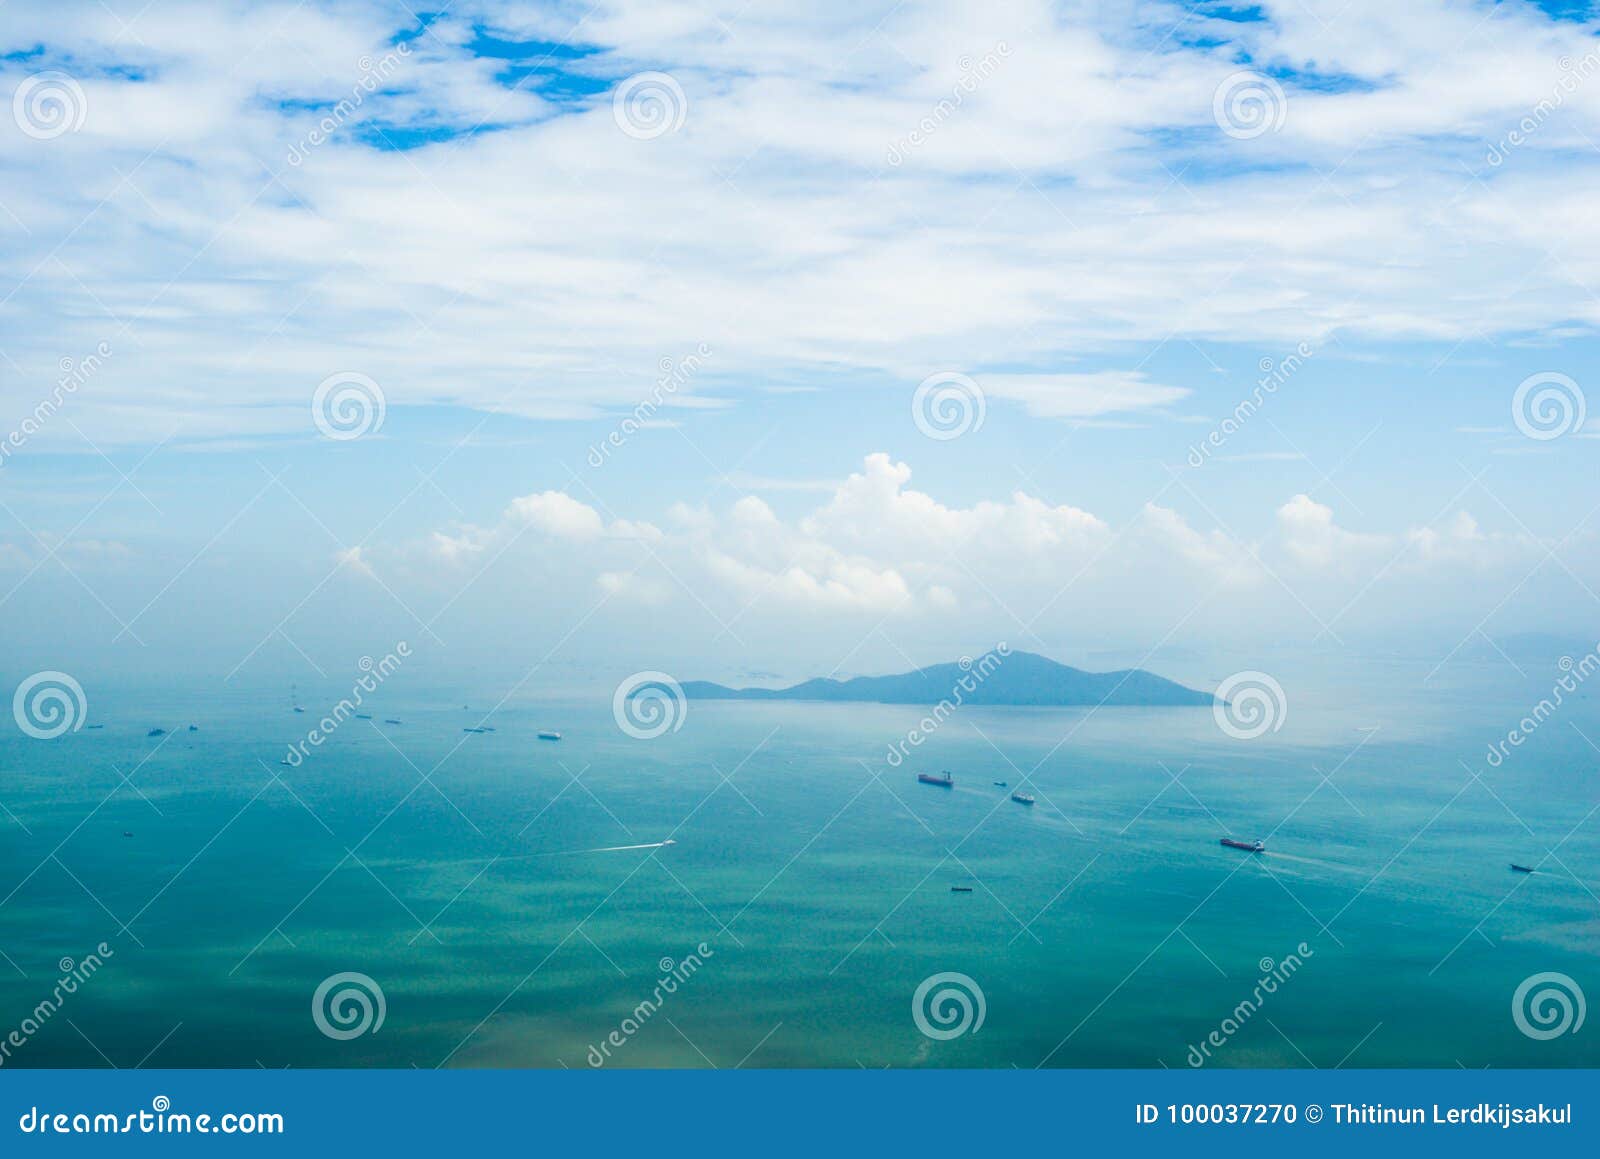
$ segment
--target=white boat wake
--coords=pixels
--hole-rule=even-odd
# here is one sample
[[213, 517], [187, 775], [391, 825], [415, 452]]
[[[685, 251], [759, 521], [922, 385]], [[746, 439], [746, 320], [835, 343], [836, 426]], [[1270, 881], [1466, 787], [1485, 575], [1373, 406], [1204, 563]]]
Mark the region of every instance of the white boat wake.
[[605, 847], [573, 851], [568, 851], [564, 854], [550, 854], [549, 856], [612, 852], [661, 848], [667, 846], [676, 845], [675, 840], [669, 838], [661, 842]]

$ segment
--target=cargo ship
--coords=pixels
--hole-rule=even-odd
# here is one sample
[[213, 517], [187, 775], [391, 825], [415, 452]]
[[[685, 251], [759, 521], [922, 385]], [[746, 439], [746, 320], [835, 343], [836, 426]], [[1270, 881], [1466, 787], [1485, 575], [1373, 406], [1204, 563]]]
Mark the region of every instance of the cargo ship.
[[949, 788], [953, 787], [953, 777], [950, 772], [946, 771], [938, 775], [919, 773], [917, 779], [919, 783]]
[[560, 741], [563, 735], [558, 731], [542, 731], [538, 733], [538, 739], [549, 741]]
[[1036, 800], [1034, 796], [1019, 791], [1011, 794], [1011, 800], [1020, 804], [1027, 806], [1031, 806], [1035, 804]]
[[1220, 845], [1253, 853], [1262, 853], [1265, 849], [1264, 841], [1259, 840], [1247, 842], [1225, 837], [1220, 840]]

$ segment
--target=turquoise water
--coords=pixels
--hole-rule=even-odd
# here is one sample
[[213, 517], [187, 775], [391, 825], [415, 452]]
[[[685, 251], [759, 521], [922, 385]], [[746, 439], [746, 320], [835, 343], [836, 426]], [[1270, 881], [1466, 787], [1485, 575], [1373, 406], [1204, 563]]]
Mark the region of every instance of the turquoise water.
[[[5, 1066], [581, 1066], [615, 1029], [611, 1066], [1175, 1066], [1221, 1027], [1208, 1066], [1567, 1066], [1600, 1064], [1600, 1024], [1539, 1041], [1517, 1029], [1511, 998], [1524, 978], [1553, 970], [1600, 994], [1600, 751], [1600, 706], [1592, 692], [1567, 705], [1497, 769], [1483, 755], [1551, 686], [1557, 671], [1458, 664], [1424, 684], [1427, 666], [1366, 668], [1292, 683], [1285, 728], [1249, 742], [1223, 736], [1206, 709], [962, 710], [899, 769], [883, 758], [922, 712], [895, 706], [692, 703], [679, 732], [633, 740], [615, 726], [608, 696], [505, 705], [488, 719], [494, 733], [464, 734], [483, 714], [409, 694], [380, 702], [376, 722], [350, 720], [296, 769], [277, 764], [324, 703], [303, 687], [304, 716], [240, 693], [96, 695], [88, 720], [105, 726], [42, 742], [8, 729], [0, 754], [0, 1036], [25, 1022], [55, 986], [62, 960], [109, 948], [104, 964], [4, 1058]], [[342, 1041], [319, 1032], [311, 1008], [319, 982], [342, 971], [369, 975], [385, 995], [382, 1028]], [[921, 1033], [911, 1003], [920, 982], [944, 971], [968, 975], [983, 993], [982, 1027], [943, 1041]], [[1297, 954], [1294, 975], [1224, 1029], [1263, 974]], [[629, 1031], [623, 1022], [693, 953], [697, 968]], [[1264, 858], [1220, 848], [1221, 835], [1269, 838]], [[953, 791], [916, 785], [917, 769], [954, 771]], [[1009, 793], [1035, 765], [1033, 809], [1009, 802]], [[1533, 877], [1509, 873], [1508, 862], [1542, 863]], [[149, 739], [148, 727], [201, 727]], [[662, 842], [658, 849], [577, 851]]]

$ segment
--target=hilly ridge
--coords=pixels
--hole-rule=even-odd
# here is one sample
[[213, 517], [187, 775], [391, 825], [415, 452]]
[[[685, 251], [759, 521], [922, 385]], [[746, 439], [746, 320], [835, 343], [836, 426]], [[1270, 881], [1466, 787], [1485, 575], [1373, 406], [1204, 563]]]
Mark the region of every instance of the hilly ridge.
[[688, 681], [680, 686], [690, 699], [868, 702], [899, 704], [933, 704], [948, 698], [970, 705], [1016, 706], [1209, 706], [1215, 701], [1211, 693], [1195, 690], [1140, 669], [1096, 673], [1068, 666], [1031, 652], [1012, 652], [985, 675], [956, 663], [940, 664], [897, 675], [855, 677], [845, 681], [817, 677], [786, 688], [733, 688], [707, 681]]

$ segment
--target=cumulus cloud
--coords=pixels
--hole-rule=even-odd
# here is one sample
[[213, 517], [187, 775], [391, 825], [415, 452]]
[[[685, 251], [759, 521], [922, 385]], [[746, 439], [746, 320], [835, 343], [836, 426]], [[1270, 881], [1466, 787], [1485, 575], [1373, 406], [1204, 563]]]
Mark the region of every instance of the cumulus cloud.
[[434, 534], [429, 551], [446, 560], [482, 560], [505, 553], [510, 569], [558, 569], [619, 605], [698, 607], [721, 620], [793, 622], [816, 614], [898, 619], [957, 614], [1028, 627], [1041, 615], [1097, 614], [1095, 608], [1185, 605], [1207, 591], [1248, 592], [1253, 603], [1286, 583], [1302, 610], [1319, 602], [1332, 611], [1386, 575], [1426, 574], [1436, 584], [1507, 562], [1538, 558], [1539, 543], [1520, 533], [1485, 533], [1470, 514], [1458, 511], [1431, 526], [1375, 531], [1342, 526], [1332, 508], [1301, 493], [1261, 512], [1268, 530], [1255, 542], [1238, 541], [1226, 528], [1200, 526], [1173, 507], [1148, 502], [1120, 526], [1080, 508], [1018, 490], [1008, 497], [954, 506], [913, 487], [910, 465], [878, 451], [809, 510], [784, 517], [759, 495], [747, 494], [724, 506], [670, 505], [664, 529], [643, 521], [607, 518], [597, 508], [563, 491], [541, 491], [509, 503], [499, 524]]
[[1371, 554], [1382, 550], [1390, 542], [1385, 536], [1352, 532], [1336, 525], [1332, 508], [1313, 500], [1305, 494], [1297, 494], [1276, 511], [1284, 549], [1292, 560], [1302, 565], [1315, 568], [1361, 563]]

